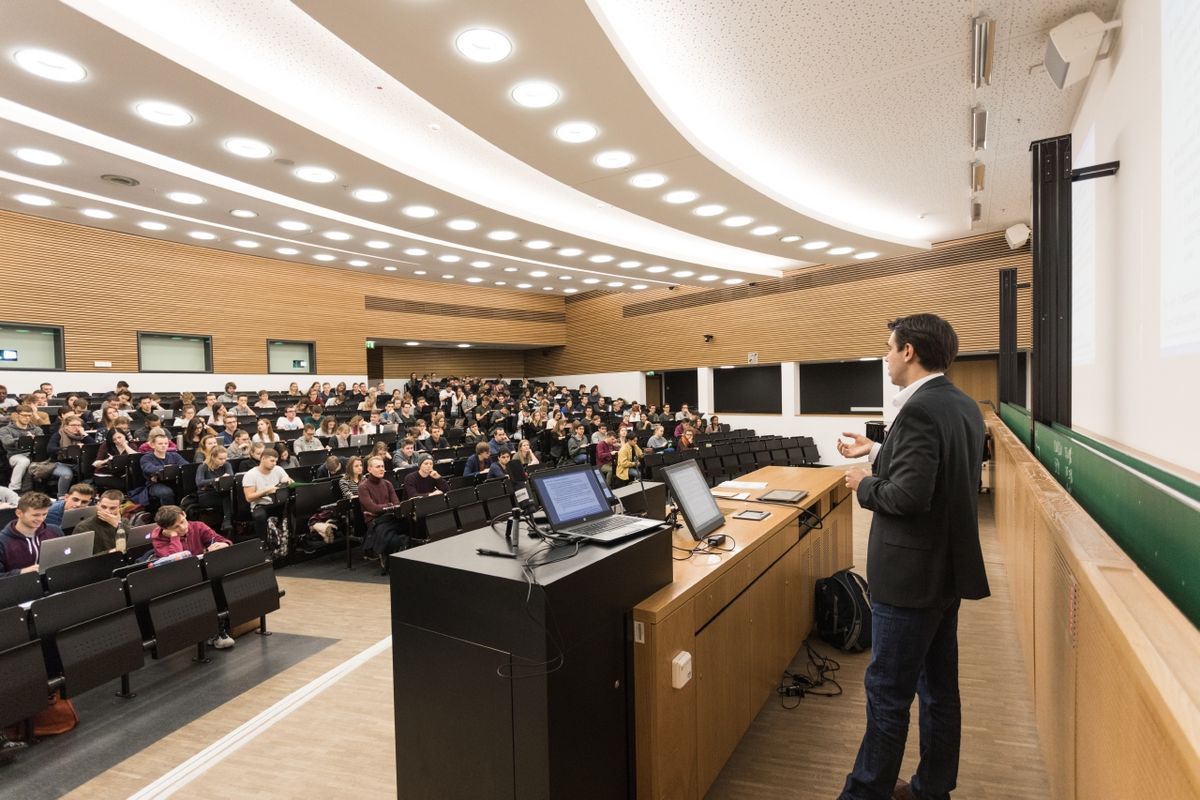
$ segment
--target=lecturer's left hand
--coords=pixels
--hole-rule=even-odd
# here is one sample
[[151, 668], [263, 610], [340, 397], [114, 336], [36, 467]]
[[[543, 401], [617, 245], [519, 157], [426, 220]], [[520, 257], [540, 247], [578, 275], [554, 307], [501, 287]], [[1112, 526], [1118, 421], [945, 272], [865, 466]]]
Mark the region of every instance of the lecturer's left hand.
[[868, 467], [854, 467], [846, 471], [845, 482], [846, 486], [853, 491], [856, 491], [862, 479], [871, 475], [871, 469]]

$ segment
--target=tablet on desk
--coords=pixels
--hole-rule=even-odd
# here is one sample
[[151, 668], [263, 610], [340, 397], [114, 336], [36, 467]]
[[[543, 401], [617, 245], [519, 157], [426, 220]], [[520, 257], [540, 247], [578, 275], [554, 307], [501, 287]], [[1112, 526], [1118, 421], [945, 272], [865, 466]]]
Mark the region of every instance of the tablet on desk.
[[807, 497], [808, 492], [801, 490], [775, 489], [765, 493], [759, 500], [768, 502], [795, 503]]
[[769, 517], [771, 512], [753, 509], [744, 509], [733, 515], [733, 519], [738, 519], [756, 521], [760, 521]]

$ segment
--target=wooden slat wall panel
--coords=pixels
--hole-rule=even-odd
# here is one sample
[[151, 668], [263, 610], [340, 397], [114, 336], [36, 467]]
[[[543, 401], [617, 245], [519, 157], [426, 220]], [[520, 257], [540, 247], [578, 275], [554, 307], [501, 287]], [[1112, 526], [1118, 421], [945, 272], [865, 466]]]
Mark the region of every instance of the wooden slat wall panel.
[[[757, 351], [761, 363], [847, 359], [885, 354], [888, 318], [923, 311], [941, 314], [957, 328], [962, 353], [997, 351], [998, 347], [999, 269], [1016, 266], [1020, 281], [1031, 281], [1032, 265], [1030, 251], [997, 251], [993, 242], [984, 244], [981, 253], [1001, 252], [1002, 257], [906, 272], [890, 271], [883, 275], [840, 283], [825, 282], [807, 288], [628, 316], [624, 308], [635, 303], [643, 309], [656, 303], [674, 303], [677, 296], [714, 291], [687, 288], [648, 290], [635, 296], [619, 293], [594, 294], [566, 303], [568, 345], [542, 356], [539, 351], [527, 351], [526, 372], [531, 375], [576, 374], [629, 370], [658, 370], [745, 363], [748, 351]], [[1018, 347], [1031, 347], [1030, 291], [1018, 295]], [[714, 334], [713, 343], [703, 343], [704, 333]], [[938, 246], [952, 249], [954, 242]]]
[[452, 375], [464, 376], [468, 375], [488, 378], [500, 376], [514, 378], [523, 376], [525, 351], [477, 349], [407, 347], [386, 346], [376, 349], [382, 352], [383, 377], [387, 379], [407, 379], [413, 371], [420, 375], [436, 373], [441, 376]]
[[961, 390], [976, 401], [991, 401], [994, 407], [998, 407], [998, 358], [956, 361], [946, 373], [948, 378]]
[[[63, 324], [68, 371], [91, 371], [95, 360], [111, 361], [113, 374], [137, 372], [136, 330], [212, 335], [215, 373], [267, 373], [266, 338], [317, 341], [317, 364], [323, 373], [366, 374], [365, 339], [403, 339], [434, 336], [477, 342], [542, 345], [565, 343], [565, 324], [551, 320], [564, 311], [562, 298], [462, 285], [451, 286], [300, 264], [118, 233], [0, 211], [0, 271], [8, 295], [0, 321]], [[536, 321], [511, 319], [498, 325], [494, 318], [456, 314], [428, 314], [364, 310], [366, 296], [486, 308], [539, 313]], [[235, 281], [240, 288], [231, 292], [227, 285]]]

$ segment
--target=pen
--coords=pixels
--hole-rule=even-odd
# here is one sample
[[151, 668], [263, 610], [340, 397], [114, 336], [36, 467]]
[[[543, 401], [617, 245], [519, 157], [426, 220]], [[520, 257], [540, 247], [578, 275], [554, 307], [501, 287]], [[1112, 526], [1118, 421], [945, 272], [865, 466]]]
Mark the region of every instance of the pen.
[[512, 553], [499, 551], [483, 548], [477, 548], [477, 553], [481, 555], [510, 558], [516, 558], [516, 555]]

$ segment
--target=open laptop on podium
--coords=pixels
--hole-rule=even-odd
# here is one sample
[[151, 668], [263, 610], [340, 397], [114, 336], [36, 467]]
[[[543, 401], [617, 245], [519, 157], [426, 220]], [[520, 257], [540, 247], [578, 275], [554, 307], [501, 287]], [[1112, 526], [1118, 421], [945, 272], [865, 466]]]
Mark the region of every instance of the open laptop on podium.
[[581, 464], [554, 470], [537, 471], [529, 476], [529, 482], [546, 513], [550, 527], [556, 534], [583, 537], [599, 544], [616, 543], [660, 527], [661, 521], [613, 513], [591, 465]]

